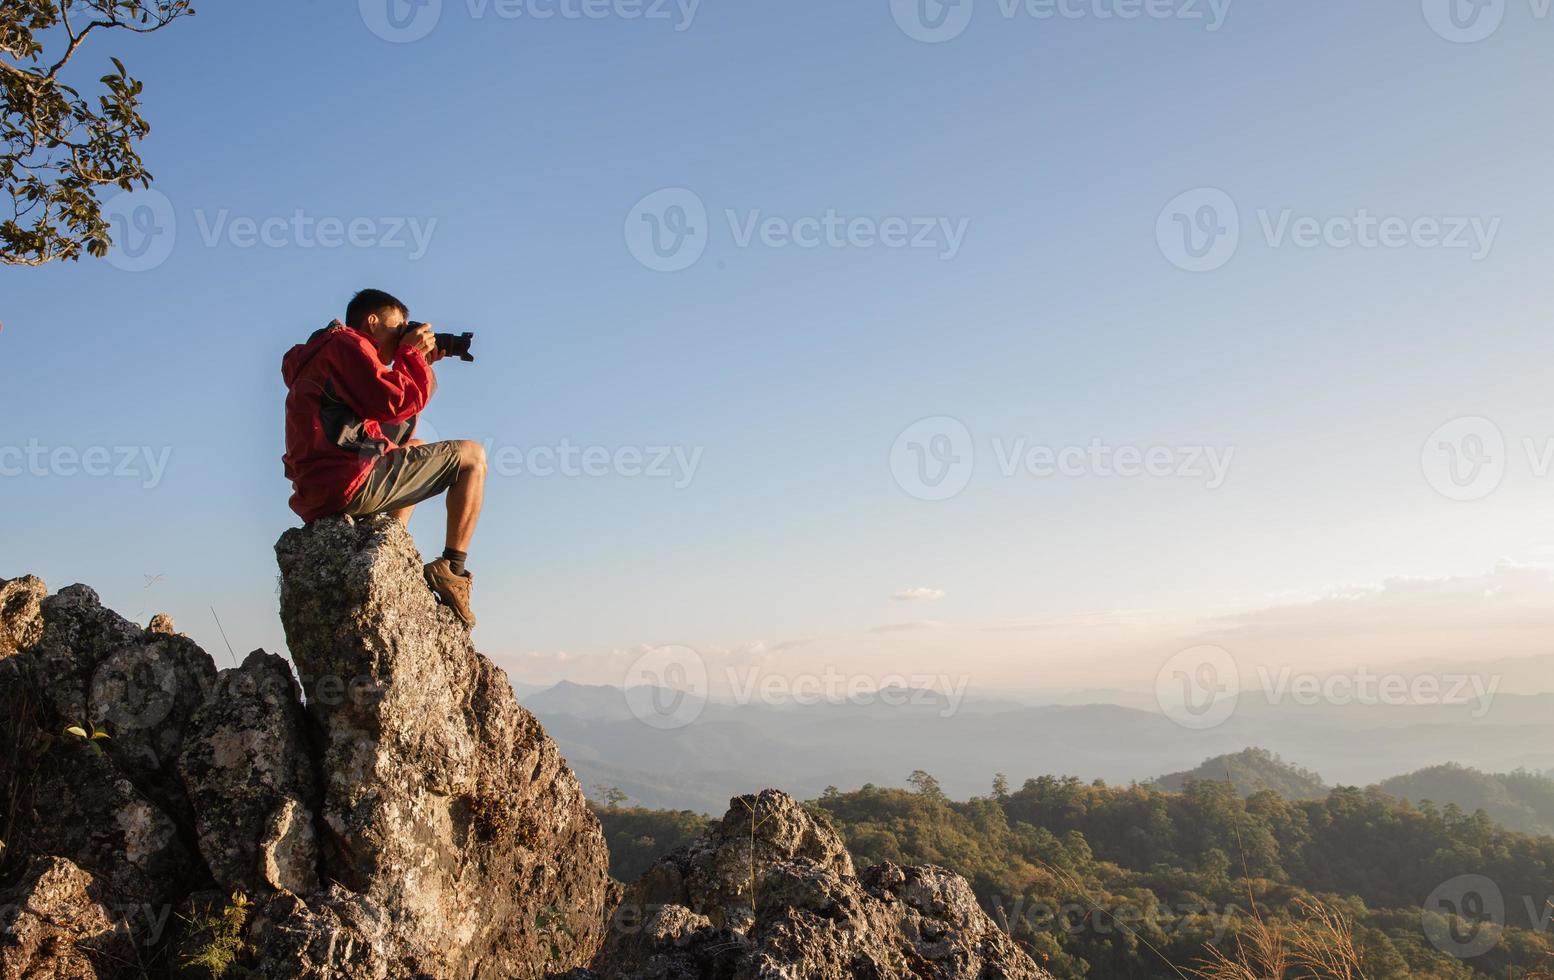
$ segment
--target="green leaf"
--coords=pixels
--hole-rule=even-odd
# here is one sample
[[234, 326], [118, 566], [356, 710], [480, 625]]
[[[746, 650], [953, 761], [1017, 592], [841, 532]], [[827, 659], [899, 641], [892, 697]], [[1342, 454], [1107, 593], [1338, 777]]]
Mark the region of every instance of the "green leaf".
[[70, 726], [65, 729], [66, 733], [74, 734], [83, 738], [87, 738], [88, 736], [86, 731], [80, 726]]

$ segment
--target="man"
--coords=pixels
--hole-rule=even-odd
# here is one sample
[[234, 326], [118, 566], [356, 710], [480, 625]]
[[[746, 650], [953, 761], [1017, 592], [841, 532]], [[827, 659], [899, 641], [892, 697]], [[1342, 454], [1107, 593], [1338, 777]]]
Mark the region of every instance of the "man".
[[362, 516], [386, 512], [407, 524], [414, 505], [447, 490], [447, 539], [443, 556], [425, 566], [425, 578], [432, 589], [471, 629], [476, 623], [469, 603], [473, 576], [465, 568], [469, 546], [482, 507], [486, 462], [483, 446], [469, 440], [424, 443], [412, 437], [418, 417], [436, 387], [430, 364], [440, 359], [430, 325], [410, 327], [406, 305], [386, 292], [371, 289], [358, 292], [347, 307], [344, 325], [335, 321], [286, 353], [281, 370], [287, 387], [285, 472], [295, 488], [289, 506], [307, 522], [335, 514]]

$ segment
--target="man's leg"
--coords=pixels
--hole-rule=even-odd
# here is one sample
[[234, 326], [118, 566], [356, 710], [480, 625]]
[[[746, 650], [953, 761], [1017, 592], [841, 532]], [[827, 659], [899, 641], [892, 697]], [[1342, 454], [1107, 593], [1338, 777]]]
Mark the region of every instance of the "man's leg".
[[487, 472], [486, 454], [481, 443], [465, 440], [459, 443], [459, 476], [448, 492], [446, 543], [447, 549], [467, 554], [482, 509], [484, 485]]
[[[415, 506], [413, 504], [390, 512], [390, 516], [398, 520], [408, 527]], [[425, 445], [423, 440], [412, 438], [404, 444], [407, 447], [412, 447]]]

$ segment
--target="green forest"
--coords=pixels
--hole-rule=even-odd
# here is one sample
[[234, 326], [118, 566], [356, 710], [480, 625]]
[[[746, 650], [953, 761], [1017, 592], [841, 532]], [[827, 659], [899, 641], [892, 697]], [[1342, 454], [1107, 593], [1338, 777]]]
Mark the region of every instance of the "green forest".
[[[1271, 789], [1244, 794], [1228, 780], [1187, 779], [1178, 793], [1149, 786], [1115, 787], [1055, 776], [1030, 779], [1016, 790], [997, 776], [988, 795], [961, 802], [947, 799], [931, 775], [918, 772], [907, 790], [866, 785], [849, 793], [832, 788], [807, 805], [841, 834], [859, 867], [882, 861], [941, 864], [967, 877], [988, 913], [1057, 977], [1156, 978], [1191, 976], [1206, 967], [1212, 944], [1235, 960], [1238, 943], [1252, 949], [1259, 929], [1310, 935], [1326, 915], [1350, 929], [1361, 976], [1374, 980], [1401, 978], [1546, 978], [1554, 960], [1549, 931], [1554, 895], [1554, 839], [1506, 830], [1484, 813], [1403, 800], [1377, 789], [1336, 788], [1320, 799], [1287, 800]], [[686, 811], [657, 811], [624, 806], [617, 800], [597, 808], [611, 847], [613, 874], [633, 881], [653, 859], [699, 833], [708, 818]], [[1288, 976], [1356, 975], [1292, 969]]]

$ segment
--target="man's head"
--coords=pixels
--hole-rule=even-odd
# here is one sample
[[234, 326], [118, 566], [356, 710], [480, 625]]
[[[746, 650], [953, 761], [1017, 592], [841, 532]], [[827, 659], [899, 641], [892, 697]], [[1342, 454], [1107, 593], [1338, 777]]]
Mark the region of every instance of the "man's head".
[[345, 322], [347, 326], [368, 336], [381, 347], [385, 347], [398, 338], [401, 330], [408, 320], [408, 309], [405, 304], [389, 293], [375, 289], [366, 289], [357, 293], [347, 306]]

